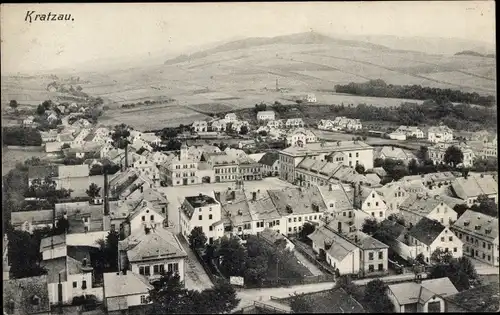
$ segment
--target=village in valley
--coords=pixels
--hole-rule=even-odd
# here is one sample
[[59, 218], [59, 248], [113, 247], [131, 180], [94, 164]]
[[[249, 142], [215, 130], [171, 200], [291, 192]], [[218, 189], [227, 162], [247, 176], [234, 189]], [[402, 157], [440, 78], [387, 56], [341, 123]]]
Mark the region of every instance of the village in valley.
[[[231, 108], [230, 98], [225, 106], [194, 119], [158, 128], [141, 118], [141, 110], [169, 104], [161, 110], [168, 111], [175, 97], [149, 98], [131, 106], [88, 91], [86, 76], [51, 75], [45, 76], [47, 98], [37, 103], [2, 97], [3, 295], [4, 314], [107, 314], [284, 313], [499, 312], [498, 160], [495, 98], [447, 89], [425, 90], [419, 104], [401, 101], [400, 108], [372, 106], [354, 102], [327, 103], [312, 91], [289, 95], [277, 75], [270, 91], [285, 97], [257, 100], [249, 106]], [[397, 89], [378, 80], [336, 86], [337, 92], [359, 84], [352, 98], [364, 91]], [[133, 106], [138, 125], [125, 121], [109, 124], [113, 111], [130, 111]], [[471, 98], [483, 104], [471, 106]]]

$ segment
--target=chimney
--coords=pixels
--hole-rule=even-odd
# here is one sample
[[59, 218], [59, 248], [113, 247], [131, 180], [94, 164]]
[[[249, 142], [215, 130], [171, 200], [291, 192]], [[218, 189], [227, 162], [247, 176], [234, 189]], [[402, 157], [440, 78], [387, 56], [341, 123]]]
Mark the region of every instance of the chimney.
[[231, 191], [231, 200], [235, 200], [235, 191]]
[[324, 244], [325, 250], [329, 250], [331, 247], [333, 243], [333, 241], [329, 239], [325, 239]]
[[106, 167], [104, 167], [104, 214], [107, 215], [109, 214], [109, 189], [108, 176], [107, 171], [108, 171]]
[[257, 196], [257, 192], [252, 192], [252, 201], [256, 201]]

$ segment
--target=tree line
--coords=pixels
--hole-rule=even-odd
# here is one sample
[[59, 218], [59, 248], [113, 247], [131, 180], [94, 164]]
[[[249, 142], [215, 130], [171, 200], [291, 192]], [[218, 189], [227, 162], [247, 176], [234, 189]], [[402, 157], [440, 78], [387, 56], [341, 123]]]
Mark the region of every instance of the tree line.
[[388, 84], [382, 80], [371, 80], [364, 83], [356, 83], [352, 82], [346, 85], [335, 85], [335, 91], [338, 93], [346, 93], [355, 95], [392, 98], [400, 98], [422, 100], [427, 100], [431, 99], [441, 103], [446, 102], [473, 104], [489, 107], [495, 106], [495, 97], [491, 95], [485, 96], [480, 95], [476, 92], [470, 93], [457, 90], [426, 87], [419, 85], [396, 85]]

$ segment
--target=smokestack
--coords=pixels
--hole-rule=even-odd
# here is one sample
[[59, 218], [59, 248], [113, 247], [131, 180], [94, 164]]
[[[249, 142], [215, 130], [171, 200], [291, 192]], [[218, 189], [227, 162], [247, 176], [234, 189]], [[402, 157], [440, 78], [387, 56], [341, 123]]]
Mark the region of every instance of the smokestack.
[[276, 91], [279, 91], [278, 80], [276, 77]]
[[109, 189], [108, 176], [107, 172], [108, 170], [105, 166], [104, 168], [104, 209], [104, 214], [107, 215], [109, 214]]

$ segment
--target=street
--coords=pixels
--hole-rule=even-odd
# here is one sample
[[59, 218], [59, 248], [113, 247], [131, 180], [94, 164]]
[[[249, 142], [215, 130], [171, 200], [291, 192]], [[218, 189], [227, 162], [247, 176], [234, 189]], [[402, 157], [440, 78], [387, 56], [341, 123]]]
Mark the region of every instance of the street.
[[311, 262], [302, 254], [296, 250], [292, 251], [300, 263], [306, 267], [314, 276], [323, 275], [324, 273], [315, 265]]
[[202, 291], [209, 288], [213, 286], [212, 282], [195, 255], [189, 247], [188, 243], [182, 236], [178, 235], [178, 238], [188, 256], [186, 260], [185, 269], [185, 286], [187, 289], [194, 290]]
[[496, 267], [483, 262], [471, 257], [468, 257], [471, 262], [475, 266], [477, 274], [482, 275], [498, 275], [500, 270], [498, 266]]

